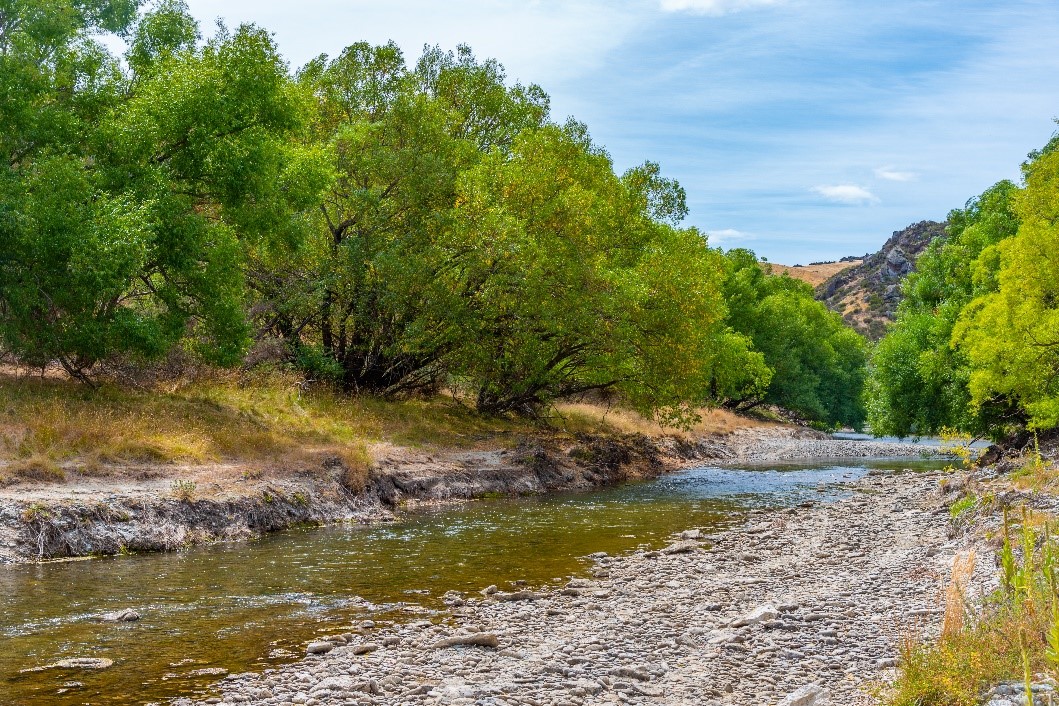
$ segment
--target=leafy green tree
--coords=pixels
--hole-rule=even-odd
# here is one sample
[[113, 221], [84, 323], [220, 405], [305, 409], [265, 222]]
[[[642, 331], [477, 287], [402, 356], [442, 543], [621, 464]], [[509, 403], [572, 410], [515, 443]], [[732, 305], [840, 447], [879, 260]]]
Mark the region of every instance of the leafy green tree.
[[969, 378], [970, 408], [973, 413], [996, 406], [999, 399], [1020, 413], [1015, 419], [1037, 429], [1051, 429], [1059, 426], [1059, 148], [1059, 140], [1054, 140], [1045, 151], [1033, 155], [1024, 168], [1025, 188], [1014, 197], [1014, 210], [1020, 222], [1017, 234], [994, 245], [995, 254], [986, 250], [978, 261], [976, 280], [988, 282], [988, 291], [970, 302], [962, 311], [953, 333], [953, 342], [966, 354], [971, 370]]
[[[669, 183], [639, 177], [657, 173], [651, 164], [618, 179], [606, 154], [592, 143], [583, 125], [572, 123], [520, 132], [507, 153], [495, 150], [461, 177], [448, 252], [456, 267], [448, 271], [452, 373], [475, 388], [478, 409], [492, 414], [513, 411], [533, 413], [552, 400], [595, 390], [618, 392], [640, 410], [670, 420], [685, 419], [691, 406], [708, 402], [710, 374], [716, 370], [715, 342], [725, 334], [720, 289], [724, 263], [697, 232], [679, 230], [653, 219], [657, 205], [675, 191]], [[683, 199], [675, 200], [669, 210], [674, 215], [683, 213]]]
[[991, 429], [1019, 414], [1007, 400], [1000, 398], [971, 409], [969, 385], [971, 369], [964, 350], [951, 344], [954, 327], [967, 304], [975, 297], [996, 289], [997, 244], [1016, 233], [1019, 221], [1013, 207], [1018, 187], [1010, 181], [1001, 181], [967, 203], [966, 208], [950, 212], [945, 240], [933, 243], [917, 262], [917, 268], [902, 284], [904, 298], [898, 309], [897, 320], [873, 352], [868, 393], [870, 426], [875, 433], [903, 436], [936, 434], [949, 428], [978, 435], [989, 434]]
[[[0, 339], [9, 350], [28, 362], [59, 361], [71, 375], [84, 379], [94, 363], [116, 352], [158, 357], [183, 338], [219, 363], [236, 361], [249, 334], [243, 320], [242, 260], [245, 250], [294, 233], [297, 210], [314, 201], [317, 170], [290, 146], [289, 136], [301, 126], [303, 105], [268, 34], [251, 26], [223, 33], [201, 48], [196, 47], [197, 28], [182, 4], [169, 1], [135, 20], [136, 4], [55, 2], [41, 19], [39, 4], [15, 3], [2, 15], [0, 84], [19, 95], [0, 112], [0, 149], [4, 154], [0, 187]], [[118, 31], [130, 36], [127, 74], [92, 36], [101, 31]]]
[[772, 373], [766, 386], [726, 399], [726, 405], [738, 409], [748, 409], [763, 403], [777, 405], [829, 426], [846, 425], [860, 429], [865, 417], [862, 400], [867, 352], [866, 343], [858, 334], [843, 324], [841, 318], [814, 300], [811, 286], [788, 276], [775, 276], [760, 266], [754, 252], [735, 248], [727, 253], [730, 271], [725, 282], [724, 293], [728, 309], [727, 323], [732, 329], [748, 338]]
[[315, 103], [310, 142], [326, 153], [334, 179], [319, 208], [314, 233], [297, 257], [257, 262], [253, 282], [261, 297], [267, 329], [299, 348], [311, 347], [336, 364], [336, 376], [346, 390], [390, 394], [428, 389], [438, 384], [444, 371], [442, 360], [450, 347], [441, 335], [446, 315], [435, 287], [440, 272], [451, 266], [437, 245], [449, 224], [459, 174], [482, 158], [483, 150], [500, 149], [518, 131], [545, 119], [548, 101], [536, 87], [506, 86], [502, 69], [494, 61], [478, 62], [465, 46], [456, 54], [429, 48], [414, 70], [408, 69], [398, 46], [357, 43], [335, 58], [317, 57], [299, 72], [299, 83]]

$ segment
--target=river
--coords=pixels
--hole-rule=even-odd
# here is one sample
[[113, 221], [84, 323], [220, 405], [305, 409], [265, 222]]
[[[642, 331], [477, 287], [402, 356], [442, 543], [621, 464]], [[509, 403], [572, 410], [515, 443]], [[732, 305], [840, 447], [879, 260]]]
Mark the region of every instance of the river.
[[[652, 480], [594, 492], [519, 499], [493, 499], [404, 515], [399, 522], [386, 525], [300, 529], [279, 533], [254, 542], [198, 548], [183, 552], [0, 567], [0, 704], [140, 704], [180, 695], [205, 695], [219, 676], [206, 670], [259, 671], [299, 658], [312, 637], [351, 631], [361, 621], [441, 620], [445, 609], [440, 597], [447, 591], [475, 592], [486, 586], [541, 585], [586, 571], [582, 557], [593, 552], [618, 553], [665, 543], [672, 533], [694, 527], [715, 531], [741, 521], [749, 509], [789, 507], [809, 500], [828, 501], [849, 491], [843, 486], [873, 469], [938, 468], [944, 461], [854, 461], [812, 465], [733, 468], [702, 467]], [[99, 671], [49, 670], [22, 672], [66, 658], [87, 656], [114, 659], [114, 667]], [[132, 623], [103, 623], [99, 614], [128, 608], [138, 611], [143, 619]]]

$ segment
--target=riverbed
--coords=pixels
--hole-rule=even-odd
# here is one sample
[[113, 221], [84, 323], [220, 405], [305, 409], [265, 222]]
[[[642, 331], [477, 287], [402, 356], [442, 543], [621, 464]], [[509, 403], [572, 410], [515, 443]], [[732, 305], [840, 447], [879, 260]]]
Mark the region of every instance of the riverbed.
[[[303, 657], [306, 643], [317, 636], [358, 630], [365, 620], [380, 627], [424, 620], [440, 623], [447, 610], [440, 597], [448, 591], [474, 592], [493, 583], [505, 590], [552, 585], [586, 573], [590, 553], [618, 554], [665, 545], [673, 533], [694, 527], [713, 534], [745, 522], [748, 511], [838, 500], [849, 495], [849, 486], [872, 469], [939, 468], [942, 461], [854, 461], [782, 466], [702, 467], [645, 482], [592, 492], [519, 499], [489, 499], [455, 507], [405, 514], [392, 525], [288, 530], [253, 542], [191, 549], [187, 551], [0, 568], [0, 634], [6, 647], [0, 654], [0, 703], [137, 704], [183, 695], [206, 696], [221, 674], [271, 669]], [[106, 657], [115, 663], [102, 671], [49, 670], [19, 673], [70, 657]], [[128, 623], [100, 622], [101, 613], [134, 609], [142, 619]]]

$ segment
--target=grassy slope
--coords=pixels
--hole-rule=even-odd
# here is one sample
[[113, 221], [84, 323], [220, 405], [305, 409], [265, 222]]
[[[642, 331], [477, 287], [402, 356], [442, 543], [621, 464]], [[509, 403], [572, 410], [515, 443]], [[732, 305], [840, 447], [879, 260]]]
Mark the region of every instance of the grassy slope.
[[827, 263], [818, 265], [790, 266], [772, 263], [764, 263], [771, 267], [772, 274], [781, 275], [786, 273], [792, 277], [806, 282], [815, 288], [839, 272], [860, 264], [862, 260], [852, 260], [854, 261]]
[[[373, 448], [380, 445], [461, 449], [508, 446], [523, 434], [540, 433], [543, 427], [528, 420], [485, 418], [445, 396], [427, 400], [385, 401], [368, 397], [352, 398], [323, 390], [302, 391], [295, 379], [278, 375], [248, 379], [234, 375], [158, 390], [134, 390], [110, 385], [93, 390], [67, 380], [0, 375], [0, 484], [28, 480], [60, 481], [80, 476], [114, 476], [129, 466], [148, 465], [178, 473], [180, 467], [226, 464], [276, 472], [325, 456], [338, 456], [350, 467], [366, 468], [373, 461]], [[560, 405], [545, 430], [552, 434], [581, 432], [662, 434], [665, 430], [630, 412], [583, 404]], [[757, 423], [720, 411], [708, 411], [692, 434], [721, 433]]]

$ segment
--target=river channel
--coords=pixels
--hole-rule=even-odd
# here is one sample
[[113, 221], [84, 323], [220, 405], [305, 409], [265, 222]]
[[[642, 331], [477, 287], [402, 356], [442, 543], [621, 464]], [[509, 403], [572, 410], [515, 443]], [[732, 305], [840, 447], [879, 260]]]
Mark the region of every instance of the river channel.
[[[222, 669], [232, 673], [268, 669], [303, 656], [305, 643], [316, 636], [352, 631], [363, 621], [444, 620], [441, 596], [447, 591], [475, 592], [486, 586], [546, 585], [586, 571], [585, 554], [602, 551], [613, 554], [665, 543], [672, 533], [696, 526], [712, 532], [741, 521], [750, 509], [788, 507], [810, 500], [826, 502], [851, 491], [844, 486], [872, 469], [937, 468], [945, 463], [907, 460], [856, 461], [782, 467], [734, 468], [702, 467], [644, 482], [592, 492], [517, 499], [495, 499], [406, 514], [395, 524], [304, 529], [282, 532], [254, 542], [206, 547], [183, 552], [0, 567], [0, 704], [71, 706], [85, 704], [125, 705], [164, 701], [178, 695], [206, 695]], [[54, 669], [26, 671], [72, 657], [107, 657], [115, 663], [101, 672]], [[128, 608], [142, 614], [138, 623], [104, 623], [97, 618], [102, 613]]]

